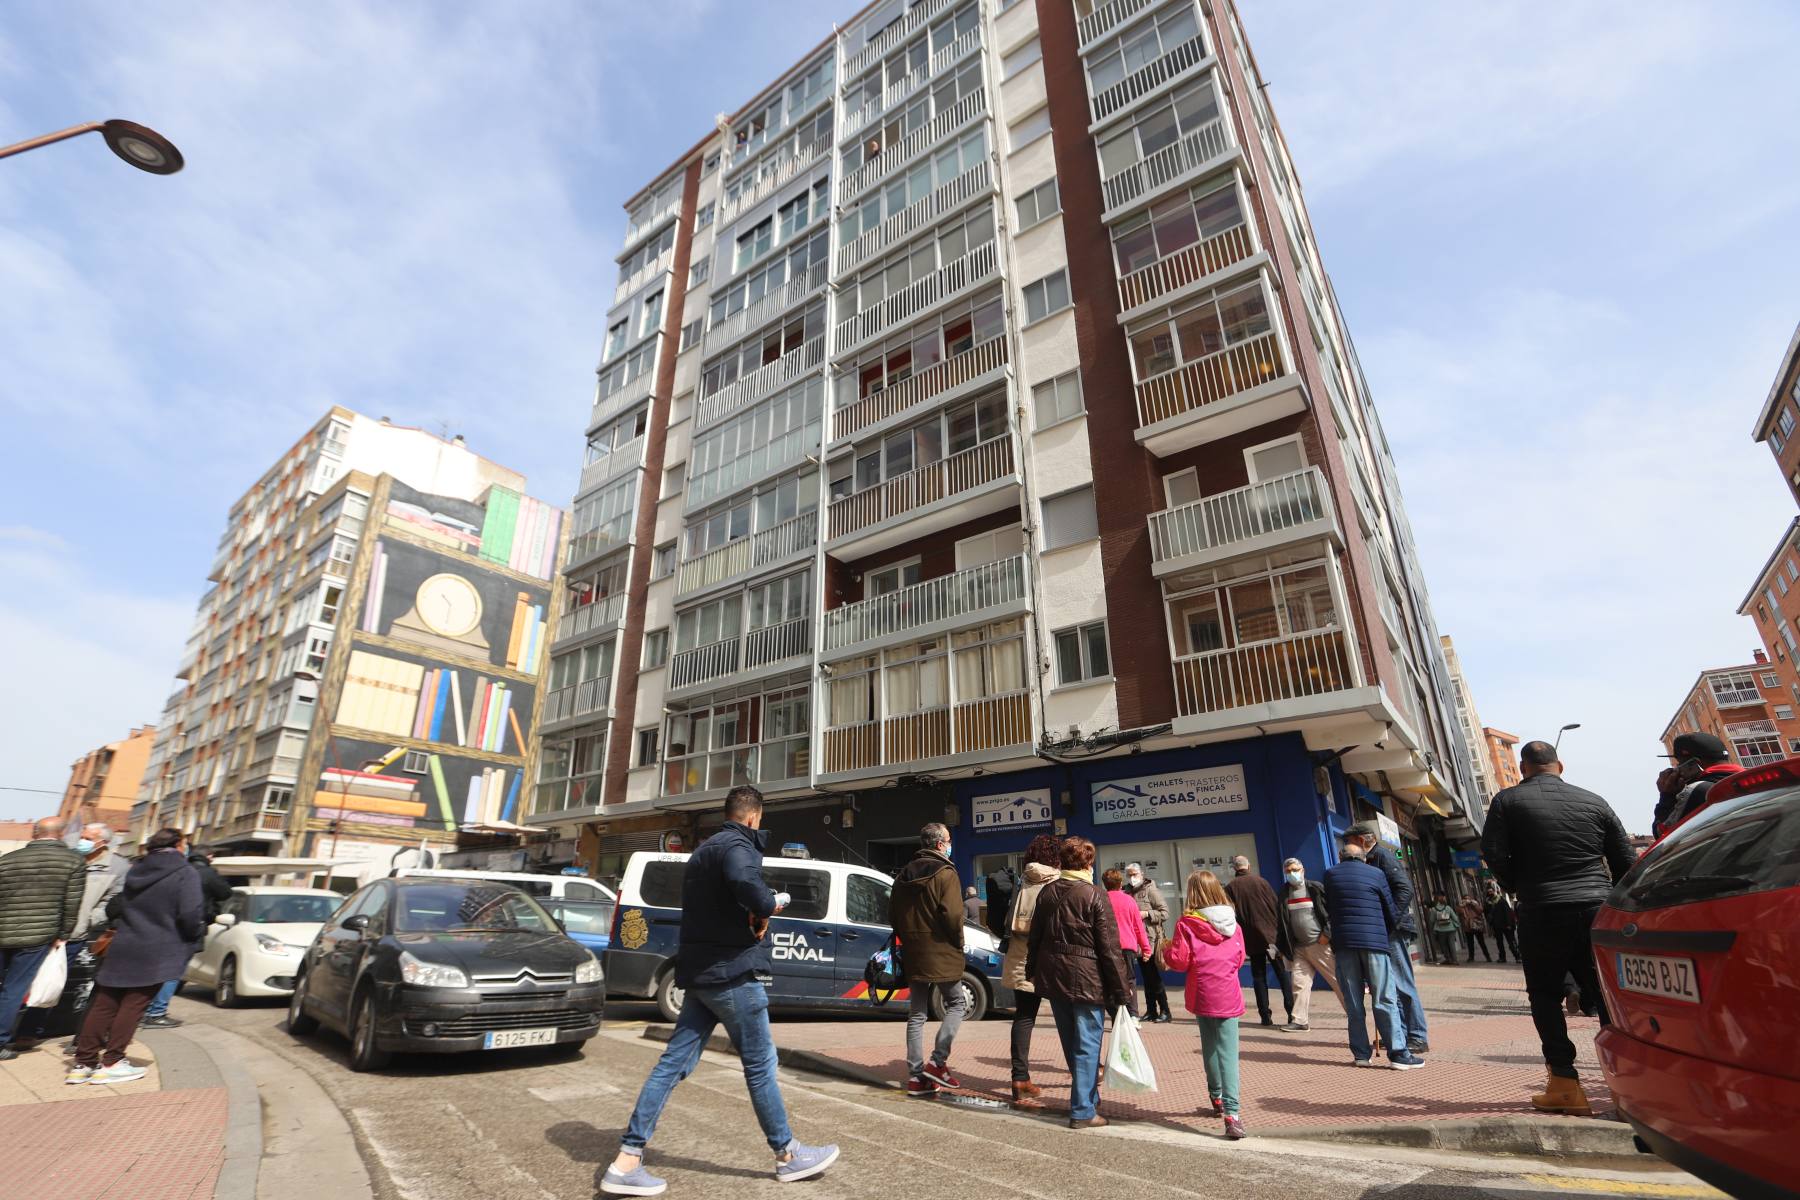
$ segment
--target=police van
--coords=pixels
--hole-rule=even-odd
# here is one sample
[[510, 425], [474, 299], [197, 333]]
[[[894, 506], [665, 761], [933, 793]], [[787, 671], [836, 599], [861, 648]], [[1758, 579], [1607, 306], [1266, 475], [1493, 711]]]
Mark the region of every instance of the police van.
[[[771, 890], [790, 894], [791, 904], [770, 920], [768, 934], [774, 971], [769, 997], [772, 1007], [905, 1014], [907, 1006], [904, 990], [880, 1009], [868, 998], [863, 976], [866, 963], [892, 933], [887, 919], [892, 879], [872, 869], [847, 863], [784, 856], [763, 858], [763, 875]], [[609, 997], [654, 999], [664, 1020], [678, 1017], [684, 992], [673, 976], [681, 919], [682, 884], [689, 854], [640, 852], [630, 856], [619, 890], [619, 900], [604, 961]], [[979, 1020], [991, 1009], [1012, 1009], [1013, 993], [1000, 982], [1003, 957], [997, 940], [987, 929], [964, 923], [966, 969], [961, 982], [971, 1001], [966, 1019]], [[933, 997], [933, 1017], [941, 1017], [941, 1004]]]

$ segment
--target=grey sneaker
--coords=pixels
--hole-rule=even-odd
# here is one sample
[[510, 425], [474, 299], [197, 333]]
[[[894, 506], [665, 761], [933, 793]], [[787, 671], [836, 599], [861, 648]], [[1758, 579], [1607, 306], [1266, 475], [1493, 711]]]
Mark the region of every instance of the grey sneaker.
[[93, 1071], [88, 1078], [87, 1083], [95, 1085], [110, 1085], [126, 1083], [142, 1080], [147, 1074], [146, 1067], [132, 1065], [128, 1060], [123, 1059], [113, 1065]]
[[806, 1146], [794, 1139], [787, 1147], [788, 1159], [777, 1162], [776, 1177], [779, 1182], [792, 1182], [818, 1175], [833, 1165], [839, 1156], [839, 1147], [835, 1145], [816, 1147]]
[[627, 1196], [655, 1196], [663, 1194], [667, 1188], [666, 1181], [650, 1174], [640, 1161], [639, 1165], [628, 1173], [620, 1173], [609, 1165], [602, 1178], [600, 1189], [603, 1194]]

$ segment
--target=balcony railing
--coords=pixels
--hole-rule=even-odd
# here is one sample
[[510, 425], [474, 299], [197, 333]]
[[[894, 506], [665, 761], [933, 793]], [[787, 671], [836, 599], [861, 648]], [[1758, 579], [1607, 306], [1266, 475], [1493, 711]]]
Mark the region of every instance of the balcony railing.
[[1029, 695], [1021, 691], [824, 730], [824, 774], [874, 769], [885, 764], [902, 764], [1011, 746], [1025, 746], [1032, 742]]
[[597, 398], [590, 418], [589, 429], [593, 430], [651, 395], [657, 372], [653, 368], [644, 372], [609, 396]]
[[836, 440], [851, 436], [863, 429], [906, 411], [914, 406], [990, 373], [1003, 370], [1008, 361], [1008, 340], [1002, 335], [972, 347], [881, 391], [870, 394], [846, 405], [832, 414], [832, 438]]
[[606, 457], [585, 465], [582, 470], [578, 487], [578, 493], [584, 493], [623, 472], [641, 465], [644, 437], [641, 435], [615, 448]]
[[1149, 523], [1153, 561], [1158, 563], [1215, 550], [1228, 550], [1231, 546], [1329, 518], [1323, 474], [1315, 465], [1301, 471], [1213, 495], [1170, 509], [1150, 514]]
[[903, 587], [893, 592], [829, 609], [824, 613], [822, 649], [827, 652], [863, 643], [890, 640], [923, 628], [975, 616], [987, 610], [1024, 602], [1028, 598], [1023, 555], [988, 563]]
[[867, 310], [840, 322], [836, 330], [835, 352], [848, 352], [933, 308], [965, 290], [998, 276], [998, 258], [995, 242], [989, 241], [885, 298]]
[[617, 305], [636, 292], [654, 277], [669, 271], [674, 257], [675, 248], [672, 244], [668, 249], [643, 264], [629, 275], [621, 275], [615, 289], [615, 297], [613, 303]]
[[1122, 110], [1204, 60], [1207, 55], [1204, 39], [1197, 35], [1157, 58], [1091, 98], [1091, 113], [1095, 122]]
[[707, 428], [735, 412], [752, 404], [818, 367], [823, 360], [825, 339], [822, 333], [790, 353], [747, 374], [703, 398], [696, 407], [696, 429]]
[[546, 695], [540, 723], [548, 725], [604, 712], [608, 707], [610, 695], [610, 677], [602, 677], [583, 681], [550, 691]]
[[920, 230], [936, 223], [944, 214], [954, 211], [975, 197], [992, 192], [992, 171], [989, 159], [984, 160], [938, 187], [926, 196], [887, 218], [874, 228], [866, 231], [839, 249], [836, 256], [837, 270], [843, 274]]
[[623, 592], [617, 592], [593, 602], [569, 608], [560, 617], [556, 632], [556, 640], [580, 636], [597, 630], [616, 627], [623, 617], [628, 596]]
[[1140, 428], [1201, 409], [1285, 374], [1283, 358], [1276, 334], [1271, 331], [1135, 385]]
[[1102, 180], [1104, 207], [1109, 212], [1133, 203], [1177, 179], [1198, 171], [1206, 164], [1225, 154], [1233, 145], [1222, 121], [1216, 120], [1199, 127], [1167, 146], [1114, 175]]
[[745, 637], [744, 664], [746, 670], [812, 654], [813, 618], [809, 615], [751, 631]]
[[752, 670], [811, 654], [813, 618], [808, 615], [675, 654], [670, 661], [669, 690], [679, 690], [718, 680], [744, 670]]
[[839, 132], [840, 143], [847, 142], [866, 125], [908, 99], [931, 80], [975, 50], [980, 45], [980, 29], [973, 28], [934, 54], [923, 68], [888, 84], [878, 99], [847, 115]]
[[999, 437], [833, 502], [830, 509], [829, 537], [838, 538], [867, 528], [883, 521], [1011, 476], [1015, 471], [1011, 437]]
[[950, 7], [954, 0], [924, 0], [911, 8], [905, 16], [883, 29], [863, 47], [844, 61], [844, 79], [852, 80], [914, 33], [923, 28], [938, 15]]
[[980, 90], [970, 93], [929, 122], [888, 147], [880, 154], [843, 178], [839, 204], [848, 205], [869, 189], [907, 165], [923, 151], [940, 143], [952, 131], [986, 113], [986, 91]]
[[631, 222], [626, 232], [625, 248], [618, 257], [622, 259], [628, 257], [636, 242], [679, 212], [682, 204], [682, 190], [676, 189], [669, 199], [639, 222]]
[[1353, 665], [1342, 629], [1327, 629], [1263, 643], [1181, 657], [1173, 661], [1177, 711], [1182, 716], [1204, 715], [1239, 708], [1318, 696], [1355, 687]]
[[728, 223], [744, 212], [761, 203], [814, 165], [832, 150], [830, 139], [812, 142], [796, 148], [792, 153], [779, 159], [764, 173], [734, 198], [722, 202], [719, 207], [718, 220], [721, 225]]
[[1716, 707], [1723, 708], [1765, 704], [1765, 699], [1760, 691], [1753, 687], [1747, 690], [1739, 688], [1729, 688], [1722, 691], [1714, 688], [1714, 695]]
[[735, 635], [730, 638], [678, 653], [671, 658], [668, 686], [671, 690], [684, 688], [735, 673], [739, 668], [742, 639]]
[[822, 261], [812, 265], [805, 274], [794, 278], [708, 329], [702, 341], [703, 353], [710, 354], [719, 348], [737, 341], [747, 334], [774, 320], [811, 297], [825, 285], [828, 277], [827, 264]]
[[1098, 7], [1088, 16], [1077, 19], [1078, 44], [1086, 45], [1120, 25], [1137, 13], [1157, 2], [1157, 0], [1113, 0]]
[[815, 510], [803, 513], [747, 537], [726, 544], [681, 564], [677, 572], [676, 589], [678, 595], [690, 593], [786, 560], [816, 545], [818, 514]]
[[1204, 239], [1122, 277], [1119, 281], [1121, 311], [1131, 310], [1250, 257], [1255, 248], [1247, 226], [1241, 225]]

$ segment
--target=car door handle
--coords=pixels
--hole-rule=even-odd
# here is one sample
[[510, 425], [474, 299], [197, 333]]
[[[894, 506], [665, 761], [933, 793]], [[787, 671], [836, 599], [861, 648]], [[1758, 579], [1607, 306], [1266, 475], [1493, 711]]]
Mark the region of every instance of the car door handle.
[[828, 928], [817, 928], [815, 931], [816, 936], [823, 937], [834, 936], [835, 930]]
[[851, 941], [858, 940], [860, 936], [857, 932], [851, 931], [846, 931], [839, 934], [840, 939], [846, 941]]

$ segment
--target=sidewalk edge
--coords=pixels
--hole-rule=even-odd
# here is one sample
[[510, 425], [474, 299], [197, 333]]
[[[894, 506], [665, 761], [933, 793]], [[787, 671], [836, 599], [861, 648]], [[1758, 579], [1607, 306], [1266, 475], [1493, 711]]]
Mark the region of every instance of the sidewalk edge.
[[224, 1155], [213, 1192], [213, 1200], [255, 1200], [263, 1146], [261, 1097], [249, 1073], [234, 1059], [221, 1054], [205, 1041], [181, 1029], [154, 1030], [154, 1038], [177, 1038], [205, 1056], [217, 1072], [227, 1092], [227, 1120], [224, 1139]]

